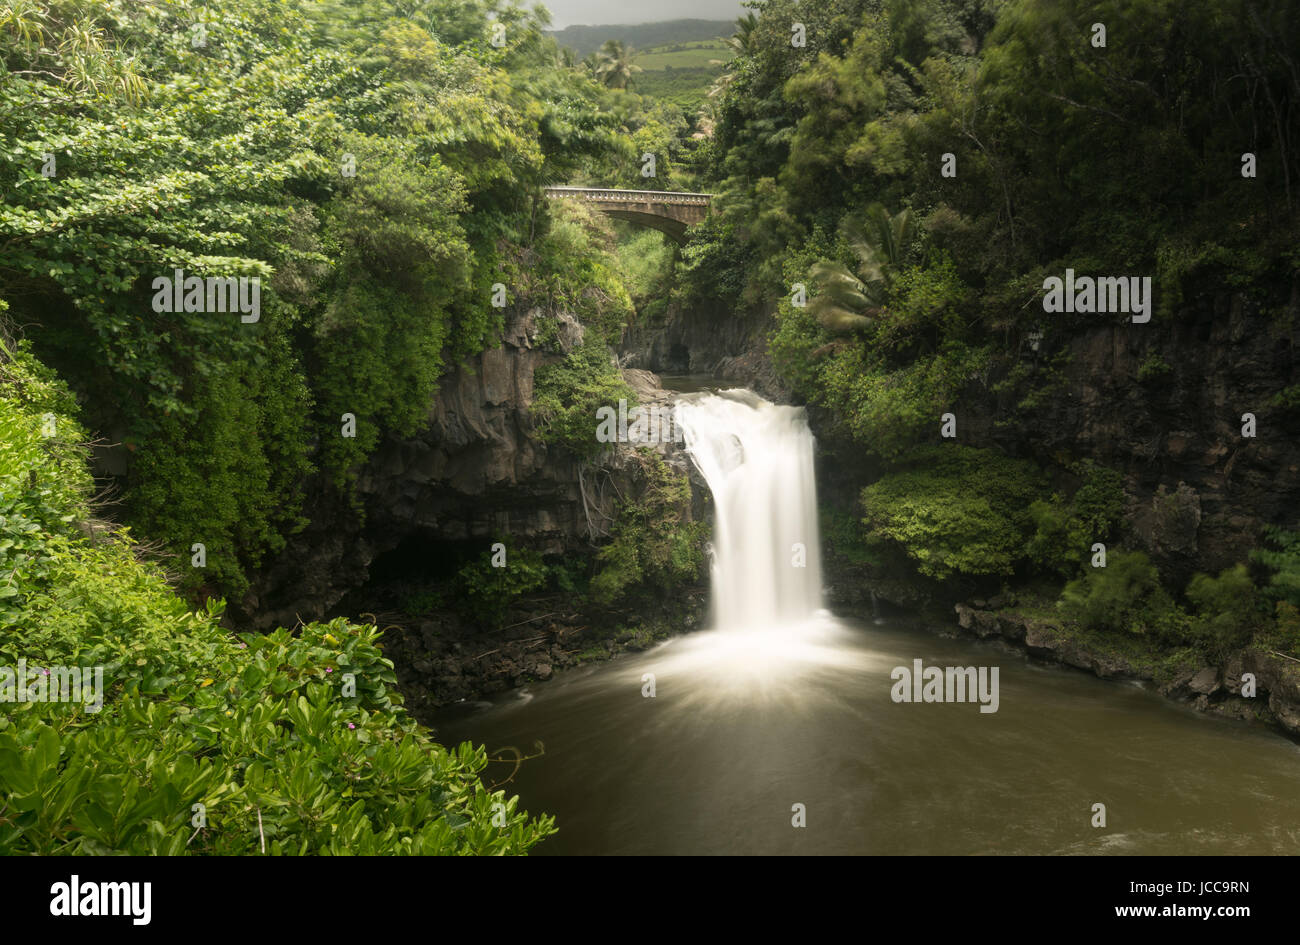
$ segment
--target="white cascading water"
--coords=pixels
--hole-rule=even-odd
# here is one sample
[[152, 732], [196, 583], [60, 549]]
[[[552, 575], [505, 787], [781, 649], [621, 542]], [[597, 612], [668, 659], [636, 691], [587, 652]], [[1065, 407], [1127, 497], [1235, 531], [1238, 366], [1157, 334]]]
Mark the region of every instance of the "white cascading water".
[[709, 486], [715, 501], [712, 574], [712, 596], [715, 628], [728, 632], [778, 628], [807, 621], [821, 610], [821, 572], [812, 437], [803, 408], [774, 405], [746, 389], [687, 396], [678, 402], [676, 415], [690, 455]]

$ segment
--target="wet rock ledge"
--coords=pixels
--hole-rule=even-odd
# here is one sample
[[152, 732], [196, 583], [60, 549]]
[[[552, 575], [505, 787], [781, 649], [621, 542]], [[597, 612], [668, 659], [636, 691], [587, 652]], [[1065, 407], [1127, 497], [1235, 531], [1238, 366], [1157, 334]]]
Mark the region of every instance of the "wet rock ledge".
[[[1176, 656], [1160, 656], [1137, 649], [1122, 649], [1119, 643], [1086, 633], [1057, 620], [1003, 609], [1005, 602], [996, 598], [987, 602], [979, 600], [955, 605], [958, 627], [981, 638], [1000, 638], [1024, 649], [1032, 656], [1087, 671], [1103, 679], [1132, 679], [1152, 682], [1165, 697], [1193, 705], [1196, 709], [1236, 719], [1260, 721], [1300, 738], [1300, 663], [1269, 651], [1249, 648], [1234, 653], [1219, 666], [1201, 665]], [[1252, 674], [1256, 683], [1253, 697], [1243, 696], [1243, 675]]]
[[702, 629], [707, 616], [708, 592], [704, 585], [684, 588], [681, 594], [658, 605], [645, 603], [634, 611], [584, 612], [551, 604], [520, 604], [503, 627], [487, 633], [449, 612], [426, 615], [424, 619], [389, 625], [384, 634], [384, 652], [393, 662], [406, 706], [418, 718], [426, 719], [435, 710], [457, 703], [481, 699], [521, 686], [550, 679], [557, 672], [591, 662], [606, 660], [625, 652], [643, 651], [670, 637]]

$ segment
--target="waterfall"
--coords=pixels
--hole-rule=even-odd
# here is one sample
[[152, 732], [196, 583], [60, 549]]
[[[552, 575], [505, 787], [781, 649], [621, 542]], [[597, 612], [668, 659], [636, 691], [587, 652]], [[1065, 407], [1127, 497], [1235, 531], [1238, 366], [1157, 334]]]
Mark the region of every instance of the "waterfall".
[[712, 565], [712, 598], [714, 626], [719, 630], [742, 631], [786, 625], [807, 620], [821, 609], [821, 572], [812, 437], [803, 408], [774, 405], [746, 389], [691, 395], [678, 402], [676, 416], [688, 451], [712, 492], [715, 508]]

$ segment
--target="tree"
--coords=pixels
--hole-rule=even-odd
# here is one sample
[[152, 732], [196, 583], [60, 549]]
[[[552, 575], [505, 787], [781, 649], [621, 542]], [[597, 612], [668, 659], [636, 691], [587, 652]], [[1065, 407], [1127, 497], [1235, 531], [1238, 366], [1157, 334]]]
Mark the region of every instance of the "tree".
[[736, 18], [736, 32], [724, 41], [738, 56], [747, 54], [753, 51], [755, 47], [756, 31], [758, 24], [758, 17], [751, 11], [745, 16]]
[[809, 303], [809, 310], [825, 328], [833, 332], [846, 332], [871, 327], [888, 292], [890, 269], [900, 266], [907, 247], [916, 233], [912, 212], [906, 209], [891, 217], [880, 204], [872, 204], [861, 218], [847, 217], [841, 227], [850, 250], [859, 262], [856, 273], [841, 263], [823, 259], [812, 266], [812, 278], [821, 290]]
[[595, 75], [606, 87], [616, 89], [628, 89], [633, 75], [642, 71], [641, 67], [634, 64], [635, 53], [620, 41], [610, 39], [606, 41], [597, 55]]
[[[741, 57], [752, 52], [756, 46], [756, 29], [759, 18], [752, 11], [745, 16], [737, 18], [736, 23], [737, 32], [723, 41], [732, 50], [735, 57]], [[735, 79], [735, 72], [727, 67], [714, 81], [708, 93], [708, 98], [715, 98], [723, 94]], [[709, 65], [730, 66], [730, 60], [709, 60]]]
[[[179, 555], [203, 540], [212, 565], [183, 572], [189, 590], [238, 597], [251, 573], [300, 525], [305, 482], [315, 468], [341, 487], [382, 436], [410, 434], [425, 421], [443, 367], [492, 343], [504, 315], [490, 304], [491, 287], [548, 218], [536, 212], [540, 184], [568, 178], [593, 157], [630, 151], [608, 100], [625, 97], [555, 63], [534, 15], [516, 8], [492, 14], [492, 0], [422, 4], [377, 0], [175, 0], [166, 3], [0, 0], [0, 54], [10, 75], [0, 85], [0, 156], [11, 171], [0, 210], [0, 296], [39, 356], [74, 383], [93, 429], [120, 431], [129, 458], [122, 505], [132, 526]], [[185, 276], [259, 279], [260, 310], [255, 318], [153, 305], [155, 278]], [[503, 49], [485, 42], [494, 14], [511, 39]], [[345, 412], [361, 421], [356, 438], [332, 435]]]

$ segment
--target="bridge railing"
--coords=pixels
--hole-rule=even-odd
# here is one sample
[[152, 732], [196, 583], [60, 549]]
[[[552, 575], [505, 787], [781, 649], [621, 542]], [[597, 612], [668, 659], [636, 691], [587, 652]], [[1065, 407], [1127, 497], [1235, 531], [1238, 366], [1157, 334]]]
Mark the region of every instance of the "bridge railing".
[[547, 196], [575, 196], [594, 201], [617, 202], [646, 202], [685, 205], [708, 205], [713, 195], [705, 193], [673, 192], [592, 188], [556, 186], [544, 188]]

